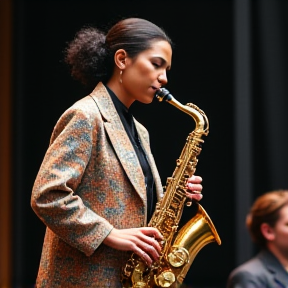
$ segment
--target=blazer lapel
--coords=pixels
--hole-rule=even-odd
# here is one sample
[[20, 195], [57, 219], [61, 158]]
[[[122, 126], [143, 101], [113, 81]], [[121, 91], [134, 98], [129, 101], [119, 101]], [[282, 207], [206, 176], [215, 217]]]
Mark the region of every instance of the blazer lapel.
[[278, 285], [274, 287], [288, 288], [288, 272], [286, 272], [284, 268], [277, 258], [270, 252], [266, 250], [265, 250], [261, 252], [260, 253], [260, 258], [266, 266], [268, 270], [273, 276], [275, 282]]
[[128, 177], [137, 192], [143, 201], [146, 206], [146, 192], [145, 181], [143, 173], [137, 156], [123, 125], [109, 94], [104, 85], [100, 82], [93, 91], [90, 95], [94, 100], [100, 111], [103, 117], [104, 121], [104, 125], [113, 147]]
[[163, 187], [162, 185], [160, 176], [153, 156], [151, 152], [148, 136], [148, 134], [145, 130], [144, 132], [142, 126], [137, 120], [134, 119], [135, 124], [140, 140], [148, 159], [155, 183], [156, 190], [158, 202], [163, 196]]
[[[277, 283], [278, 286], [276, 287], [287, 288], [288, 288], [288, 274], [281, 265], [280, 263], [273, 263], [277, 265], [275, 266], [271, 264], [267, 264], [267, 267], [269, 271], [273, 274], [273, 276], [275, 283]], [[277, 270], [276, 268], [277, 266]], [[282, 267], [279, 267], [280, 266]]]

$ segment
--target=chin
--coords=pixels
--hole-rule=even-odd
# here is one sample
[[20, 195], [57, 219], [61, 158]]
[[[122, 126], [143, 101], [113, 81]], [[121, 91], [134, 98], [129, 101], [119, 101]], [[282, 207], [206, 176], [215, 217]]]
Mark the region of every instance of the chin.
[[138, 100], [140, 102], [144, 104], [149, 104], [153, 101], [154, 97], [153, 95], [153, 97], [149, 96], [145, 97], [144, 97]]
[[152, 97], [152, 99], [148, 99], [145, 101], [143, 101], [144, 104], [148, 104], [152, 103], [153, 99]]

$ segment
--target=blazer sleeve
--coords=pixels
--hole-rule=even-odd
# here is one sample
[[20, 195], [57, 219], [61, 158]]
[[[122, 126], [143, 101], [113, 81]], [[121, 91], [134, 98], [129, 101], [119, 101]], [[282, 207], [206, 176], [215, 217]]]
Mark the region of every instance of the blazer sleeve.
[[98, 215], [86, 206], [84, 204], [81, 198], [75, 192], [80, 183], [90, 158], [92, 149], [97, 137], [93, 121], [91, 115], [84, 110], [74, 108], [70, 108], [62, 115], [55, 126], [51, 137], [50, 144], [39, 170], [32, 190], [31, 203], [31, 207], [37, 215], [45, 224], [51, 230], [67, 243], [83, 252], [88, 256], [92, 254], [112, 230], [113, 226], [106, 220]]

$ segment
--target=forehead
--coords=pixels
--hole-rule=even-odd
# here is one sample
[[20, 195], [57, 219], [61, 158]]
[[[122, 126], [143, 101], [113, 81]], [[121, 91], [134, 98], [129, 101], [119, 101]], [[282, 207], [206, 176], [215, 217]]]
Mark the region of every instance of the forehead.
[[280, 219], [281, 219], [288, 222], [288, 204], [284, 206], [280, 209], [279, 213], [280, 215]]
[[152, 57], [157, 57], [162, 58], [167, 62], [167, 66], [171, 66], [172, 56], [172, 48], [170, 44], [167, 41], [163, 40], [156, 40], [152, 42], [150, 48], [142, 52], [147, 56]]

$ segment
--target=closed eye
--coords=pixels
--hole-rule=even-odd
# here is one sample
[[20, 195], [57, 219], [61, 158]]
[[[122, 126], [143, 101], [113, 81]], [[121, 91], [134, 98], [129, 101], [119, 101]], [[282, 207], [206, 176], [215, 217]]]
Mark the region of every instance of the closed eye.
[[152, 63], [154, 67], [155, 66], [157, 68], [161, 66], [160, 64], [156, 63]]
[[156, 68], [162, 68], [162, 67], [166, 69], [166, 71], [169, 71], [171, 68], [171, 66], [167, 66], [167, 62], [161, 57], [154, 57], [156, 58], [152, 59], [151, 60], [152, 65]]

